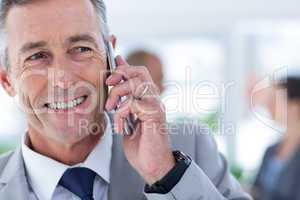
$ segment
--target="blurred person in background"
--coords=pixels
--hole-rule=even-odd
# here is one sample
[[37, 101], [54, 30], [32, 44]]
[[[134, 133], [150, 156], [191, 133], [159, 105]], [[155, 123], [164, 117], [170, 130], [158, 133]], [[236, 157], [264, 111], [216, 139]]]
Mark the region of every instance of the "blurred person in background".
[[[270, 76], [263, 76], [255, 72], [251, 72], [247, 77], [247, 81], [245, 87], [245, 102], [247, 106], [247, 109], [245, 113], [245, 118], [238, 124], [237, 135], [237, 147], [240, 151], [237, 151], [237, 159], [240, 166], [247, 177], [244, 177], [246, 182], [252, 183], [253, 178], [254, 178], [252, 174], [257, 170], [263, 157], [265, 149], [276, 141], [282, 133], [282, 131], [274, 121], [271, 113], [275, 113], [274, 88]], [[256, 145], [256, 149], [252, 147]]]
[[135, 50], [129, 53], [129, 54], [126, 59], [129, 64], [135, 66], [146, 66], [154, 82], [158, 88], [161, 95], [164, 91], [163, 81], [164, 75], [163, 70], [163, 65], [161, 59], [155, 54], [147, 50], [139, 49], [140, 50]]
[[296, 200], [300, 199], [300, 122], [300, 76], [290, 75], [274, 84], [273, 97], [274, 102], [270, 105], [275, 105], [275, 109], [274, 107], [270, 109], [272, 117], [278, 124], [285, 128], [285, 132], [279, 142], [269, 147], [266, 151], [260, 168], [253, 187], [253, 194], [256, 200]]

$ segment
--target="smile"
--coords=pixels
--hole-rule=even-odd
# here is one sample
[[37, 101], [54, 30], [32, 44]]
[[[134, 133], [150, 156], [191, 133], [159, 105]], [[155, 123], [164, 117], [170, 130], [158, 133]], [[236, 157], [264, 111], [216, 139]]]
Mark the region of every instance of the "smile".
[[46, 107], [50, 109], [56, 110], [60, 110], [71, 109], [83, 103], [87, 98], [87, 96], [82, 96], [80, 97], [75, 99], [67, 102], [61, 102], [49, 103], [45, 104]]

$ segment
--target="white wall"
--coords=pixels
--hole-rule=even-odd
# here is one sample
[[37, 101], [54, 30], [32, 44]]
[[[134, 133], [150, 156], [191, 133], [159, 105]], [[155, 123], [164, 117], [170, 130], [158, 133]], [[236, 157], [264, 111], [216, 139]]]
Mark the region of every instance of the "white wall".
[[296, 0], [209, 0], [187, 0], [183, 1], [171, 0], [111, 0], [106, 0], [108, 8], [110, 24], [113, 31], [119, 35], [129, 35], [138, 34], [151, 35], [194, 34], [198, 32], [217, 32], [229, 30], [232, 25], [240, 20], [251, 19], [295, 19], [300, 18], [300, 2]]

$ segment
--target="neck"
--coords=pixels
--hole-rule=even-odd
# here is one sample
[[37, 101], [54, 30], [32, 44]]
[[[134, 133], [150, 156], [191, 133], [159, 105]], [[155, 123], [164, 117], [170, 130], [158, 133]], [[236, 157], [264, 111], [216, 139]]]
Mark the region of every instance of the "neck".
[[281, 158], [287, 158], [291, 156], [295, 151], [298, 147], [300, 142], [300, 137], [299, 130], [292, 128], [288, 128], [282, 141], [277, 152], [277, 155]]
[[295, 122], [296, 126], [288, 125], [285, 136], [284, 138], [292, 143], [299, 143], [300, 141], [300, 127], [298, 126], [298, 122]]
[[29, 127], [28, 136], [29, 141], [27, 145], [34, 151], [67, 165], [75, 165], [84, 161], [97, 144], [102, 136], [103, 132], [96, 134], [90, 134], [81, 140], [73, 144], [66, 144], [59, 142], [40, 133]]

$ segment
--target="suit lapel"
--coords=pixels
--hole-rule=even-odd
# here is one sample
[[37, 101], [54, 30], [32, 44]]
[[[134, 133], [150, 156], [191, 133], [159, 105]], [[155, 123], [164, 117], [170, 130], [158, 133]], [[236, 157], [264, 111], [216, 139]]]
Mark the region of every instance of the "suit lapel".
[[[127, 199], [144, 200], [146, 199], [143, 194], [144, 182], [134, 169], [131, 167], [126, 158], [123, 151], [122, 136], [113, 133], [112, 158], [111, 157], [110, 171], [110, 179], [108, 199], [111, 200]], [[29, 199], [30, 187], [27, 181], [22, 155], [21, 148], [17, 148], [11, 156], [4, 169], [0, 178], [0, 199], [27, 200]]]
[[[110, 180], [109, 189], [108, 200], [133, 199], [138, 200], [147, 200], [143, 193], [144, 189], [144, 181], [139, 175], [131, 166], [128, 162], [124, 154], [123, 150], [122, 137], [118, 134], [113, 133], [112, 156], [110, 166]], [[27, 200], [29, 199], [30, 187], [27, 180], [25, 170], [22, 154], [21, 148], [17, 148], [12, 154], [9, 159], [6, 166], [3, 170], [1, 174], [0, 181], [0, 199]]]
[[28, 200], [29, 198], [29, 185], [26, 178], [23, 160], [21, 152], [21, 148], [17, 148], [10, 158], [7, 164], [2, 173], [2, 175], [0, 178], [1, 187], [0, 192], [0, 199], [5, 199], [24, 200]]

